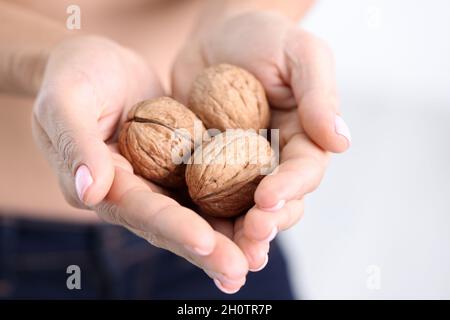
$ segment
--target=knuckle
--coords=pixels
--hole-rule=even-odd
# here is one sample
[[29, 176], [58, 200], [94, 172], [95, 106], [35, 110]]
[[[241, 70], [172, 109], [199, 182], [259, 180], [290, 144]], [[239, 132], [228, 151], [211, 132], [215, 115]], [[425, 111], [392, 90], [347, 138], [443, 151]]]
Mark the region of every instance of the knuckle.
[[63, 166], [71, 173], [75, 168], [74, 160], [76, 151], [76, 145], [73, 138], [73, 133], [68, 129], [61, 128], [57, 132], [55, 138], [55, 145]]
[[131, 228], [131, 226], [122, 216], [120, 212], [120, 209], [115, 205], [111, 203], [106, 201], [103, 201], [94, 207], [95, 210], [100, 218], [104, 221], [111, 224], [125, 226], [123, 227]]
[[74, 162], [76, 150], [76, 144], [73, 138], [74, 136], [74, 132], [65, 126], [58, 115], [58, 108], [55, 107], [55, 99], [57, 100], [56, 96], [48, 90], [43, 88], [37, 98], [33, 108], [33, 120], [47, 135], [57, 155], [59, 167], [64, 170], [69, 170], [69, 173], [73, 171], [76, 164]]
[[164, 249], [166, 249], [166, 247], [165, 243], [161, 238], [150, 232], [148, 232], [140, 231], [138, 235], [145, 239], [148, 242], [152, 245], [159, 248]]

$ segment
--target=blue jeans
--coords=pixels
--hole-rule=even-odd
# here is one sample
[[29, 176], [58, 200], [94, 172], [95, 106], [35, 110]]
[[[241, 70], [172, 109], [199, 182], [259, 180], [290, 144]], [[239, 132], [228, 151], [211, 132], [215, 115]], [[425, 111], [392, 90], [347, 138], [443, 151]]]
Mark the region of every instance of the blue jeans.
[[[236, 295], [228, 295], [221, 293], [203, 271], [170, 252], [153, 247], [144, 240], [134, 235], [123, 228], [109, 225], [83, 225], [5, 218], [0, 216], [0, 298], [13, 299], [25, 298], [60, 299], [228, 299], [292, 299], [293, 296], [287, 273], [285, 260], [276, 241], [272, 242], [268, 266], [263, 271], [248, 274], [246, 285]], [[77, 265], [80, 269], [81, 289], [67, 289], [66, 280], [71, 274], [66, 272], [69, 265]]]

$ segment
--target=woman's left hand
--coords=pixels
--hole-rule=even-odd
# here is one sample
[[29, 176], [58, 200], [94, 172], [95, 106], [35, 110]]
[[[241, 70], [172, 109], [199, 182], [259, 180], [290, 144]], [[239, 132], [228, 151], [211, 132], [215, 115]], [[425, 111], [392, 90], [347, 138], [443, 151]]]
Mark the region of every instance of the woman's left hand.
[[329, 152], [344, 152], [350, 145], [350, 131], [339, 114], [333, 61], [331, 51], [321, 40], [301, 29], [292, 21], [278, 14], [262, 12], [248, 12], [224, 19], [198, 31], [179, 54], [174, 65], [172, 81], [174, 97], [183, 102], [187, 102], [191, 85], [198, 74], [207, 66], [220, 63], [230, 63], [241, 67], [249, 71], [261, 81], [272, 109], [271, 129], [280, 129], [280, 163], [273, 174], [265, 177], [259, 185], [255, 193], [255, 206], [246, 214], [234, 220], [224, 219], [208, 219], [214, 228], [222, 232], [234, 240], [245, 253], [251, 270], [256, 271], [265, 266], [270, 242], [278, 231], [287, 229], [299, 220], [303, 212], [303, 197], [318, 186], [324, 174], [329, 158]]

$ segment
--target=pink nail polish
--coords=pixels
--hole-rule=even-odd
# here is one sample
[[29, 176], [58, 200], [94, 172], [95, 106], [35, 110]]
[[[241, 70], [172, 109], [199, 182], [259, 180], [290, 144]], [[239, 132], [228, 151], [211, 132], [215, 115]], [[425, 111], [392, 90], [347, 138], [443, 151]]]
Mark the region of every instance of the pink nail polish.
[[335, 129], [336, 133], [343, 136], [348, 140], [349, 144], [351, 143], [351, 135], [350, 130], [347, 125], [343, 119], [343, 118], [338, 115], [336, 115], [335, 118]]
[[277, 204], [272, 207], [268, 208], [261, 208], [261, 210], [272, 212], [280, 210], [285, 205], [286, 201], [284, 200], [279, 200]]
[[223, 292], [227, 294], [233, 294], [239, 291], [240, 288], [238, 288], [234, 290], [232, 290], [225, 288], [222, 284], [218, 279], [215, 279], [213, 280], [216, 286]]
[[255, 269], [249, 269], [250, 271], [255, 272], [262, 271], [260, 270], [264, 269], [268, 262], [268, 254], [266, 254], [265, 260], [263, 264], [259, 267]]
[[269, 235], [264, 241], [271, 242], [276, 236], [278, 232], [278, 228], [275, 226], [272, 230], [272, 231]]
[[77, 194], [80, 200], [84, 203], [85, 201], [85, 193], [86, 191], [93, 182], [93, 179], [91, 174], [87, 166], [85, 165], [81, 165], [77, 170], [75, 176], [75, 185]]

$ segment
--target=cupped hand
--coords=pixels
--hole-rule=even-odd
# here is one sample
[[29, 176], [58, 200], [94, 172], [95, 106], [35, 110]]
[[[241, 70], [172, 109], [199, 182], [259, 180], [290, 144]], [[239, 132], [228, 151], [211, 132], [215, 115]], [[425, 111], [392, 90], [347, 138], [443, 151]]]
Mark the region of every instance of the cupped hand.
[[349, 130], [339, 113], [333, 62], [330, 50], [320, 39], [301, 29], [285, 17], [273, 13], [259, 12], [249, 12], [226, 18], [196, 32], [193, 37], [180, 53], [174, 65], [172, 76], [173, 91], [176, 98], [186, 103], [193, 80], [207, 66], [220, 63], [228, 63], [240, 66], [254, 74], [261, 82], [265, 90], [272, 109], [271, 129], [280, 129], [280, 163], [273, 174], [265, 177], [261, 182], [255, 192], [255, 206], [245, 215], [233, 221], [213, 221], [213, 226], [217, 229], [223, 231], [238, 244], [247, 257], [250, 270], [258, 271], [265, 266], [270, 242], [279, 231], [287, 229], [298, 221], [303, 213], [303, 197], [318, 186], [325, 172], [329, 157], [329, 152], [343, 152], [349, 147], [351, 138]]
[[144, 238], [154, 245], [171, 251], [185, 258], [204, 270], [224, 292], [235, 292], [244, 284], [248, 266], [245, 256], [236, 244], [221, 233], [216, 231], [194, 211], [180, 205], [169, 192], [135, 175], [129, 162], [118, 153], [116, 141], [118, 130], [130, 107], [135, 103], [145, 99], [165, 95], [157, 78], [140, 57], [131, 51], [107, 39], [91, 36], [68, 39], [59, 44], [51, 53], [33, 111], [33, 132], [35, 139], [50, 163], [59, 180], [65, 199], [74, 206], [93, 209], [106, 221], [123, 226]]

